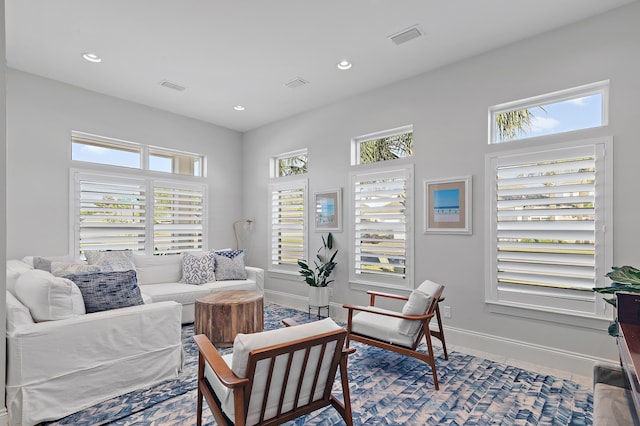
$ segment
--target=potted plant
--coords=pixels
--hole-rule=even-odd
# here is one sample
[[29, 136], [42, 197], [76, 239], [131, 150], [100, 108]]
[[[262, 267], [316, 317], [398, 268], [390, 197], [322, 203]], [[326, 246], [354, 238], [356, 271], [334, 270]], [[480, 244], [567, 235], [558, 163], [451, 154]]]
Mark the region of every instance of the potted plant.
[[[614, 293], [622, 292], [640, 293], [640, 270], [631, 266], [623, 266], [621, 267], [612, 267], [613, 270], [606, 274], [612, 281], [608, 287], [593, 288], [593, 291], [603, 294], [613, 294], [614, 297], [603, 297], [605, 302], [606, 302], [617, 308], [617, 300]], [[618, 335], [618, 326], [617, 319], [614, 319], [614, 323], [611, 324], [608, 329], [609, 334], [614, 337]]]
[[299, 272], [310, 289], [309, 294], [309, 306], [328, 306], [329, 302], [329, 290], [328, 285], [334, 281], [330, 277], [337, 264], [334, 260], [339, 250], [333, 250], [333, 237], [330, 232], [326, 238], [322, 235], [322, 245], [319, 249], [314, 260], [313, 269], [306, 260], [298, 260], [297, 264], [300, 268]]

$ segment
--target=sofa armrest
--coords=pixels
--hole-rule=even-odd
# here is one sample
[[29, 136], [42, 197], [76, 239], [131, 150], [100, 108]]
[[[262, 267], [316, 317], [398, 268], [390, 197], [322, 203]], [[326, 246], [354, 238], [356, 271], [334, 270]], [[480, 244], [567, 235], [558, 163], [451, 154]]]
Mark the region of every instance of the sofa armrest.
[[261, 268], [246, 266], [245, 268], [247, 272], [247, 279], [255, 281], [256, 285], [260, 292], [260, 293], [264, 294], [264, 270]]
[[7, 333], [7, 388], [41, 381], [45, 378], [56, 377], [90, 369], [122, 358], [133, 357], [152, 351], [181, 345], [181, 305], [175, 302], [159, 302], [88, 314], [57, 321], [42, 322], [23, 327]]

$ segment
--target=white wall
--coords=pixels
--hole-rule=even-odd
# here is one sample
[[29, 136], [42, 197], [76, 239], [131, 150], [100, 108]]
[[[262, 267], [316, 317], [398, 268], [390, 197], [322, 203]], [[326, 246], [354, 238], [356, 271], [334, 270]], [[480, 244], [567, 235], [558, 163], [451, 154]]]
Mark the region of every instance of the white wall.
[[[0, 68], [0, 164], [6, 165], [6, 153], [7, 149], [6, 138], [6, 89], [5, 54], [6, 50], [5, 39], [5, 31], [4, 0], [0, 0], [0, 58], [2, 58], [2, 65]], [[6, 177], [6, 167], [2, 167], [0, 175], [0, 200], [4, 201], [0, 209], [0, 318], [5, 318], [6, 314], [6, 305], [5, 301], [6, 295], [6, 264], [4, 260], [6, 256], [6, 188], [7, 184]], [[6, 372], [4, 367], [6, 364], [6, 339], [0, 339], [0, 373], [0, 395], [4, 395], [5, 391], [5, 382]], [[6, 424], [6, 409], [4, 399], [0, 405], [0, 425]], [[6, 321], [0, 321], [0, 336], [4, 336], [6, 331]]]
[[[20, 258], [26, 255], [56, 255], [69, 253], [69, 168], [79, 166], [71, 161], [71, 131], [74, 130], [146, 144], [204, 154], [208, 157], [207, 180], [209, 187], [209, 243], [211, 248], [231, 246], [234, 240], [231, 223], [241, 217], [242, 203], [238, 188], [242, 180], [242, 135], [234, 131], [203, 122], [96, 93], [16, 70], [10, 69], [7, 74], [8, 94], [7, 223], [7, 257]], [[90, 168], [99, 169], [94, 165], [86, 165]]]
[[[610, 79], [610, 124], [606, 128], [577, 132], [576, 139], [613, 134], [615, 144], [614, 171], [614, 264], [640, 264], [637, 242], [640, 238], [637, 216], [640, 206], [637, 190], [640, 150], [637, 100], [640, 94], [640, 60], [636, 44], [640, 37], [640, 5], [635, 4], [574, 25], [501, 48], [384, 88], [278, 122], [247, 133], [244, 137], [244, 215], [258, 219], [250, 241], [249, 262], [267, 268], [267, 212], [268, 158], [276, 154], [306, 147], [309, 152], [309, 192], [342, 186], [348, 196], [349, 150], [351, 137], [409, 124], [414, 124], [415, 198], [415, 274], [417, 283], [428, 278], [446, 285], [446, 304], [452, 307], [452, 318], [445, 321], [449, 338], [459, 344], [492, 352], [509, 351], [508, 356], [587, 374], [592, 361], [602, 359], [614, 360], [617, 356], [614, 340], [601, 330], [491, 313], [484, 302], [485, 246], [485, 153], [528, 146], [531, 142], [517, 142], [505, 146], [487, 145], [488, 108], [493, 105], [603, 80]], [[424, 179], [455, 177], [473, 174], [473, 236], [422, 234], [423, 198], [420, 188]], [[366, 294], [348, 289], [348, 225], [343, 233], [333, 234], [340, 250], [333, 303], [337, 306], [344, 302], [367, 304]], [[300, 304], [306, 295], [306, 285], [267, 274], [265, 286], [271, 297]], [[320, 246], [320, 235], [309, 231], [310, 250]], [[345, 197], [343, 220], [348, 221], [349, 199]], [[556, 142], [558, 138], [551, 137], [534, 143], [544, 144]]]

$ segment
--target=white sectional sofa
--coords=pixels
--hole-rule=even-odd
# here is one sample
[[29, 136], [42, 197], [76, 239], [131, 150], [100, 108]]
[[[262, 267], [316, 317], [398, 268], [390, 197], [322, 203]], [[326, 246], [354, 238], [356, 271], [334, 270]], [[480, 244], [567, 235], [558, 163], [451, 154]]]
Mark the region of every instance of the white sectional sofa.
[[176, 377], [182, 366], [181, 325], [193, 321], [195, 299], [210, 292], [226, 289], [245, 289], [263, 292], [264, 275], [262, 269], [246, 267], [247, 279], [211, 282], [198, 285], [181, 283], [182, 266], [180, 256], [134, 256], [137, 279], [144, 304], [105, 311], [71, 316], [55, 320], [36, 322], [29, 308], [16, 296], [15, 284], [26, 271], [32, 271], [27, 276], [33, 275], [33, 266], [18, 260], [7, 260], [7, 358], [6, 401], [11, 425], [32, 425], [66, 416], [102, 401]]
[[246, 266], [247, 279], [243, 280], [232, 280], [216, 281], [197, 285], [181, 283], [182, 271], [182, 261], [180, 256], [137, 256], [133, 256], [136, 268], [138, 280], [143, 297], [147, 296], [154, 302], [171, 300], [182, 304], [182, 323], [185, 324], [194, 322], [194, 311], [195, 301], [198, 297], [215, 291], [226, 290], [252, 290], [264, 294], [264, 269]]

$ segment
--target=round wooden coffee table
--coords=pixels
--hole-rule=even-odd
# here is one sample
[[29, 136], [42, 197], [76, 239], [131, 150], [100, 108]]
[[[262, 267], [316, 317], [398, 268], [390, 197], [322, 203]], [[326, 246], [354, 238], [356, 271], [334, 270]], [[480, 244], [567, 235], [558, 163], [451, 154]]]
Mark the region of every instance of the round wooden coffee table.
[[194, 334], [205, 334], [215, 346], [232, 346], [237, 333], [253, 333], [263, 331], [264, 322], [263, 297], [259, 292], [244, 290], [228, 290], [226, 291], [217, 291], [196, 299], [195, 304]]

